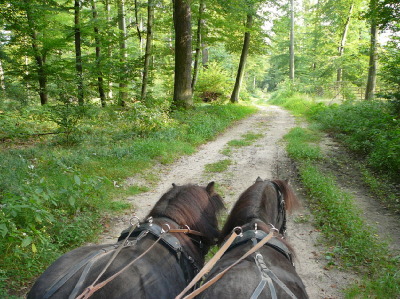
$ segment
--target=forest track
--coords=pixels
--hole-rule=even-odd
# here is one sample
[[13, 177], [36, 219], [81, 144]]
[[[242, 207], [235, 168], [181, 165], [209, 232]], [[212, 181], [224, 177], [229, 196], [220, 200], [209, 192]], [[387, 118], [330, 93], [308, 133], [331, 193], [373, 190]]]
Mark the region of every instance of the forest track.
[[[205, 185], [210, 181], [215, 181], [218, 185], [218, 191], [223, 195], [228, 212], [241, 193], [253, 183], [259, 175], [262, 179], [291, 179], [293, 188], [303, 203], [303, 207], [288, 216], [287, 240], [295, 247], [296, 259], [295, 263], [297, 271], [305, 284], [309, 295], [311, 299], [330, 298], [343, 298], [342, 289], [358, 279], [356, 275], [333, 268], [327, 267], [325, 256], [326, 248], [319, 244], [320, 234], [313, 225], [313, 218], [307, 206], [304, 194], [296, 181], [297, 175], [293, 164], [286, 154], [282, 140], [283, 136], [295, 125], [295, 119], [286, 111], [276, 106], [261, 107], [259, 112], [246, 119], [240, 121], [220, 135], [215, 140], [201, 146], [195, 154], [183, 157], [171, 165], [160, 165], [148, 171], [159, 175], [159, 183], [147, 185], [151, 191], [127, 198], [133, 204], [132, 212], [109, 219], [109, 229], [100, 238], [98, 243], [107, 243], [114, 242], [121, 231], [128, 226], [130, 218], [133, 214], [142, 220], [162, 194], [170, 188], [173, 182], [179, 185], [190, 183]], [[231, 155], [227, 156], [220, 152], [226, 148], [228, 142], [235, 139], [242, 139], [243, 135], [248, 133], [263, 134], [255, 142], [247, 146], [232, 148]], [[225, 159], [230, 159], [232, 163], [227, 170], [221, 173], [205, 173], [205, 165]], [[126, 184], [143, 186], [147, 184], [142, 175], [127, 179]]]

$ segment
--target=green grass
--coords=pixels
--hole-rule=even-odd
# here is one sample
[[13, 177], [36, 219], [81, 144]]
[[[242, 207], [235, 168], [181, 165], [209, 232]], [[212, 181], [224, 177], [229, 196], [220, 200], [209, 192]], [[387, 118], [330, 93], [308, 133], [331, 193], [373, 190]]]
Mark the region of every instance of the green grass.
[[226, 171], [231, 164], [232, 164], [232, 160], [226, 159], [213, 163], [205, 165], [205, 171], [207, 172], [211, 172], [218, 173]]
[[[399, 141], [399, 120], [391, 103], [384, 101], [344, 102], [344, 104], [327, 106], [314, 100], [310, 97], [282, 89], [274, 94], [269, 103], [280, 105], [290, 110], [296, 115], [315, 122], [307, 128], [294, 128], [285, 137], [288, 153], [296, 162], [302, 183], [307, 190], [309, 202], [317, 225], [324, 237], [324, 241], [330, 250], [325, 254], [328, 265], [342, 267], [354, 270], [361, 274], [363, 280], [348, 287], [345, 291], [346, 298], [400, 298], [400, 257], [393, 256], [389, 250], [388, 245], [377, 238], [378, 233], [360, 217], [361, 212], [353, 203], [353, 196], [342, 191], [332, 174], [327, 173], [321, 165], [325, 158], [321, 153], [318, 143], [321, 129], [342, 141], [352, 150], [365, 157], [364, 164], [361, 168], [365, 181], [377, 196], [386, 197], [382, 202], [394, 211], [398, 210], [397, 195], [390, 186], [398, 182], [400, 154]], [[376, 173], [372, 173], [368, 167], [372, 167]], [[298, 222], [304, 221], [298, 218]]]
[[[78, 124], [67, 140], [63, 135], [51, 135], [44, 137], [27, 137], [14, 130], [13, 124], [18, 115], [2, 115], [0, 122], [9, 124], [0, 133], [10, 138], [0, 149], [1, 162], [0, 167], [0, 263], [2, 267], [0, 273], [0, 295], [7, 289], [14, 293], [18, 293], [20, 288], [31, 279], [39, 274], [56, 258], [64, 252], [95, 238], [102, 228], [101, 220], [104, 214], [120, 211], [130, 206], [124, 198], [131, 195], [148, 190], [143, 186], [125, 186], [125, 178], [135, 175], [142, 175], [153, 182], [158, 179], [158, 174], [148, 171], [156, 163], [168, 164], [181, 156], [195, 152], [198, 145], [212, 139], [234, 122], [255, 112], [256, 108], [238, 105], [203, 105], [188, 111], [177, 111], [169, 114], [140, 106], [122, 110], [111, 107], [104, 109], [93, 107], [87, 108], [89, 112], [80, 117]], [[40, 129], [60, 129], [55, 124], [50, 125], [48, 120]], [[24, 133], [33, 133], [27, 127]]]
[[315, 223], [324, 235], [324, 241], [331, 250], [325, 254], [328, 265], [332, 266], [336, 265], [350, 269], [354, 269], [360, 273], [364, 273], [365, 277], [361, 283], [350, 287], [346, 292], [347, 298], [397, 298], [400, 294], [399, 260], [392, 257], [386, 244], [376, 238], [378, 233], [359, 216], [363, 213], [353, 204], [352, 196], [341, 190], [333, 176], [320, 169], [318, 162], [325, 158], [314, 148], [318, 147], [316, 135], [307, 129], [293, 128], [285, 137], [288, 153], [298, 164], [298, 169], [302, 183], [307, 190], [309, 203], [315, 218]]

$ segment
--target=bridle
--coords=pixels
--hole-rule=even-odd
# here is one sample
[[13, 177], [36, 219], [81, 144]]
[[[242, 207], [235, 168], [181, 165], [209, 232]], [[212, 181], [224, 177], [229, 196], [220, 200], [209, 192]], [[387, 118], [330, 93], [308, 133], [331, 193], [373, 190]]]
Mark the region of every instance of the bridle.
[[275, 223], [280, 223], [281, 220], [282, 222], [282, 224], [280, 228], [279, 229], [279, 233], [283, 236], [285, 236], [287, 227], [286, 226], [287, 223], [285, 205], [285, 200], [283, 196], [283, 194], [278, 184], [273, 181], [269, 181], [274, 187], [277, 193], [278, 209], [278, 213], [277, 222]]

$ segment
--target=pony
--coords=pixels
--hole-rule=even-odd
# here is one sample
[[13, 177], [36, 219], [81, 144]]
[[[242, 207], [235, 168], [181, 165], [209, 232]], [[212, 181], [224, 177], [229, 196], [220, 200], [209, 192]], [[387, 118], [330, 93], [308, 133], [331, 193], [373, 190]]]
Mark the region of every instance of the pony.
[[[237, 236], [224, 254], [218, 261], [207, 276], [204, 284], [233, 264], [239, 262], [228, 270], [219, 280], [215, 279], [208, 288], [196, 297], [204, 299], [209, 298], [252, 298], [308, 298], [303, 282], [296, 272], [293, 262], [293, 249], [283, 237], [286, 229], [286, 211], [290, 211], [299, 206], [299, 202], [286, 180], [263, 180], [258, 177], [255, 183], [242, 193], [232, 209], [221, 232], [219, 242], [220, 246], [233, 230], [241, 228], [241, 233]], [[268, 236], [271, 230], [275, 232], [275, 237], [271, 239], [254, 253], [239, 261], [243, 255], [259, 242]]]
[[204, 264], [204, 258], [209, 248], [217, 243], [219, 234], [218, 223], [218, 214], [224, 207], [223, 199], [214, 191], [214, 181], [203, 187], [191, 184], [180, 186], [172, 184], [172, 188], [165, 193], [157, 202], [147, 216], [147, 221], [140, 222], [138, 226], [132, 226], [122, 232], [116, 244], [84, 246], [73, 250], [63, 255], [52, 264], [36, 281], [27, 296], [28, 299], [41, 298], [120, 298], [174, 298], [187, 284]]

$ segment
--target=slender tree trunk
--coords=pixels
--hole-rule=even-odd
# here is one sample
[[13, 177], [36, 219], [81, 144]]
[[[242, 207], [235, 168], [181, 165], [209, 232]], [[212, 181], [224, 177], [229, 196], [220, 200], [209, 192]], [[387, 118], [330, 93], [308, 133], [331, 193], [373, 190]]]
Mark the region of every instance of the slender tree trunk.
[[144, 61], [143, 78], [141, 94], [141, 100], [145, 100], [147, 94], [147, 90], [149, 74], [150, 70], [149, 71], [152, 52], [153, 29], [154, 11], [154, 5], [153, 0], [148, 0], [148, 9], [147, 30], [146, 45]]
[[249, 13], [247, 16], [246, 29], [247, 27], [246, 33], [245, 31], [243, 46], [241, 55], [237, 74], [235, 84], [230, 100], [233, 103], [237, 103], [239, 98], [240, 86], [241, 88], [242, 80], [244, 75], [244, 71], [250, 44], [250, 30], [252, 27], [253, 18], [252, 14]]
[[203, 18], [203, 14], [205, 10], [205, 0], [201, 0], [200, 2], [199, 13], [198, 26], [196, 36], [196, 49], [194, 61], [194, 65], [193, 76], [191, 85], [192, 89], [192, 93], [194, 91], [197, 80], [199, 68], [199, 66], [198, 68], [200, 56], [202, 41], [202, 26], [204, 22]]
[[295, 67], [294, 60], [295, 56], [294, 51], [294, 0], [290, 0], [290, 46], [289, 50], [290, 54], [289, 69], [289, 79], [293, 81], [295, 77]]
[[[343, 56], [345, 46], [346, 42], [347, 36], [348, 31], [353, 8], [354, 6], [354, 2], [352, 2], [349, 9], [348, 17], [347, 17], [343, 31], [340, 45], [338, 49], [339, 55], [339, 57]], [[342, 81], [342, 77], [343, 71], [342, 67], [339, 67], [337, 71], [337, 80], [338, 82]]]
[[75, 0], [74, 9], [75, 40], [75, 44], [76, 64], [77, 86], [78, 94], [78, 101], [79, 105], [84, 105], [83, 77], [82, 57], [81, 50], [81, 41], [80, 18], [80, 0]]
[[96, 62], [96, 68], [98, 83], [97, 81], [99, 95], [102, 107], [106, 107], [106, 98], [104, 90], [104, 83], [102, 71], [101, 58], [102, 60], [101, 53], [101, 44], [99, 32], [99, 29], [97, 25], [98, 18], [97, 17], [96, 1], [95, 0], [91, 0], [92, 11], [94, 23], [94, 29], [96, 48], [95, 46]]
[[126, 35], [125, 9], [125, 0], [118, 0], [118, 14], [119, 36], [120, 60], [122, 70], [120, 71], [119, 86], [120, 91], [119, 92], [119, 99], [118, 104], [121, 106], [125, 106], [125, 102], [128, 96], [127, 89], [127, 67], [126, 63], [127, 59], [126, 43], [126, 39], [127, 33]]
[[37, 33], [34, 26], [34, 21], [31, 13], [29, 0], [25, 0], [26, 8], [26, 14], [28, 22], [29, 28], [29, 34], [31, 38], [32, 47], [37, 67], [38, 80], [39, 84], [39, 95], [42, 106], [48, 103], [47, 84], [47, 75], [45, 69], [45, 64], [46, 58], [44, 54], [42, 55], [38, 44]]
[[378, 30], [376, 22], [376, 17], [374, 16], [377, 4], [377, 0], [370, 0], [370, 10], [373, 15], [371, 18], [371, 25], [370, 34], [371, 38], [370, 41], [369, 66], [367, 83], [365, 95], [365, 100], [370, 100], [374, 99], [374, 97], [376, 86], [377, 61], [377, 48]]
[[138, 24], [140, 24], [138, 16], [138, 1], [136, 0], [134, 2], [135, 21], [138, 36], [139, 42], [140, 45], [142, 42], [142, 38], [140, 25]]
[[3, 69], [1, 59], [0, 61], [0, 88], [2, 96], [5, 96], [6, 87], [5, 86], [5, 82], [4, 71]]
[[178, 108], [188, 108], [193, 106], [193, 101], [191, 83], [192, 44], [191, 19], [191, 13], [189, 0], [174, 0], [174, 17], [175, 39], [175, 66], [174, 91], [173, 104]]
[[203, 68], [207, 69], [208, 67], [209, 56], [208, 53], [208, 47], [206, 43], [202, 43], [202, 62]]
[[[107, 33], [110, 37], [111, 35], [110, 25], [111, 21], [111, 9], [110, 2], [109, 0], [105, 0], [104, 6], [105, 8], [107, 23]], [[113, 97], [113, 85], [111, 79], [110, 72], [108, 72], [107, 79], [107, 97], [108, 99], [112, 99]], [[107, 57], [110, 58], [112, 57], [112, 50], [111, 43], [108, 39], [107, 46]]]

